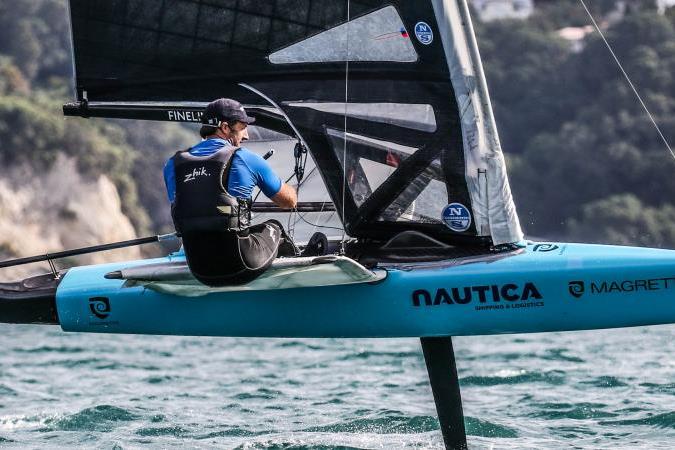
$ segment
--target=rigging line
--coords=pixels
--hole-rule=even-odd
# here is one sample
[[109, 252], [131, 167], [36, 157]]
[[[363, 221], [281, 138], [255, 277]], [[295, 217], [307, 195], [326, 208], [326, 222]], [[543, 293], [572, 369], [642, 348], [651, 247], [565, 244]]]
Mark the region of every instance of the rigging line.
[[299, 184], [299, 186], [301, 186], [313, 176], [317, 169], [316, 165], [315, 167], [308, 172], [308, 173]]
[[[299, 198], [300, 187], [316, 173], [317, 167], [316, 165], [312, 170], [309, 171], [307, 175], [303, 177], [303, 179], [299, 182], [297, 187], [298, 197]], [[322, 213], [326, 205], [326, 201], [325, 198], [322, 202], [321, 209], [317, 212]], [[307, 163], [308, 153], [306, 153], [305, 158], [303, 164], [303, 170]], [[310, 234], [314, 234], [316, 231], [316, 226], [315, 224]], [[295, 227], [299, 221], [299, 219], [296, 219], [293, 224], [293, 227]], [[298, 216], [300, 214], [296, 208], [296, 212], [298, 212]]]
[[[296, 161], [296, 167], [294, 171], [297, 181], [297, 185], [296, 190], [298, 200], [300, 197], [300, 190], [303, 184], [306, 179], [304, 174], [307, 162], [309, 156], [309, 152], [307, 147], [303, 147], [304, 151], [301, 153], [300, 158], [301, 171], [298, 171], [298, 165]], [[289, 225], [291, 220], [293, 213], [295, 213], [299, 216], [300, 214], [296, 207], [293, 212], [289, 215]], [[298, 222], [297, 218], [293, 223], [293, 239], [295, 239], [295, 228]], [[322, 204], [321, 209], [323, 210], [325, 204]], [[300, 176], [297, 174], [300, 173]]]
[[[299, 186], [301, 186], [311, 178], [317, 171], [318, 167], [315, 165], [307, 174], [307, 175], [303, 177], [303, 179], [299, 184]], [[306, 165], [306, 160], [305, 163]]]
[[[349, 45], [350, 40], [349, 23], [351, 19], [350, 14], [350, 10], [351, 0], [347, 0], [347, 32], [345, 74], [345, 86], [344, 95], [345, 99], [344, 120], [343, 158], [342, 160], [343, 164], [342, 205], [342, 221], [344, 225], [346, 223], [345, 212], [346, 185], [347, 181], [347, 163], [346, 159], [347, 141], [347, 125], [348, 103], [348, 93], [349, 71], [350, 48]], [[341, 250], [344, 254], [345, 232], [344, 226], [343, 226], [341, 241]]]
[[[313, 225], [312, 232], [311, 230], [310, 236], [316, 232], [317, 227], [322, 227], [319, 225], [310, 223], [302, 217], [300, 212], [295, 207], [295, 211], [297, 212], [299, 219], [296, 219], [293, 225], [295, 227], [300, 220], [301, 219], [310, 225]], [[321, 201], [322, 204], [320, 210], [316, 211], [319, 215], [324, 212], [324, 209], [327, 203], [325, 197]], [[326, 219], [326, 223], [328, 223], [336, 212], [334, 210], [331, 215]], [[344, 230], [343, 228], [334, 228], [337, 229]], [[335, 227], [328, 227], [333, 228]]]
[[614, 59], [641, 105], [647, 114], [663, 142], [673, 158], [675, 160], [675, 153], [646, 105], [624, 68], [596, 21], [592, 14], [583, 0], [579, 0], [592, 22], [592, 23]]
[[[310, 179], [316, 173], [317, 167], [316, 165], [312, 170], [309, 171], [307, 175], [303, 177], [302, 181], [299, 182], [297, 187], [298, 195], [298, 199], [299, 197], [300, 187], [304, 185], [304, 183]], [[326, 200], [323, 198], [321, 207], [318, 213], [322, 213], [326, 205]], [[303, 169], [305, 165], [306, 166], [308, 155], [309, 154], [305, 154], [305, 159], [303, 163]], [[297, 218], [293, 224], [293, 228], [300, 221]], [[316, 224], [311, 232], [312, 234], [316, 232]], [[300, 214], [296, 207], [296, 212], [298, 212], [298, 216]]]
[[314, 229], [319, 228], [324, 228], [337, 230], [344, 231], [344, 228], [342, 228], [331, 226], [315, 224], [310, 222], [299, 212], [298, 211], [298, 216], [301, 220], [310, 225], [314, 226]]
[[[259, 90], [245, 83], [239, 83], [240, 86], [260, 96], [277, 109], [282, 116], [283, 116], [294, 132], [297, 138], [305, 148], [309, 148], [307, 144], [297, 129], [288, 116], [278, 104], [268, 96], [263, 93]], [[316, 165], [307, 175], [303, 180], [298, 182], [297, 190], [299, 195], [299, 190], [303, 183], [308, 180], [311, 175], [318, 169]], [[347, 57], [347, 65], [345, 87], [345, 97], [347, 97], [348, 64], [349, 62]], [[344, 219], [344, 199], [345, 193], [344, 186], [345, 184], [343, 179], [343, 212], [342, 216]], [[347, 17], [349, 23], [350, 17], [350, 4], [348, 0], [348, 6]], [[305, 154], [303, 165], [303, 169], [307, 162], [308, 154]], [[252, 204], [256, 201], [262, 191], [259, 191], [254, 198]], [[295, 174], [292, 174], [284, 183], [288, 183]], [[347, 45], [347, 52], [349, 56], [349, 38], [348, 36]], [[346, 108], [345, 110], [345, 133], [346, 131]], [[343, 232], [342, 240], [344, 243], [344, 227]], [[345, 142], [344, 152], [346, 153], [346, 140]], [[290, 222], [290, 216], [292, 216], [293, 212], [289, 216], [289, 224]], [[322, 205], [322, 211], [323, 209], [325, 205]], [[344, 177], [346, 179], [346, 171]]]
[[[315, 175], [317, 167], [315, 166], [303, 179], [298, 185], [298, 194], [300, 188], [305, 182], [309, 180], [314, 173]], [[321, 209], [317, 212], [322, 213], [326, 205], [325, 197], [322, 201]], [[315, 224], [310, 234], [314, 234], [316, 231], [317, 225]], [[299, 221], [297, 218], [292, 226], [295, 227]], [[298, 217], [300, 214], [298, 210]], [[301, 220], [305, 218], [300, 217]], [[335, 211], [332, 213], [335, 214]], [[328, 220], [330, 220], [330, 216], [329, 218]], [[305, 221], [308, 223], [310, 222]], [[297, 212], [297, 207], [296, 210]]]
[[293, 241], [295, 242], [294, 224], [292, 228], [291, 225], [291, 220], [296, 208], [293, 208], [290, 212], [288, 216], [287, 223], [286, 231]]
[[298, 130], [285, 112], [281, 108], [277, 103], [268, 96], [259, 90], [245, 83], [238, 83], [238, 85], [258, 95], [267, 101], [276, 108], [289, 125], [295, 134], [297, 138], [305, 147], [309, 148], [307, 144]]
[[[324, 200], [319, 211], [319, 213], [318, 217], [320, 218], [326, 204], [325, 200]], [[316, 231], [318, 226], [316, 223], [312, 229], [312, 235], [317, 232]], [[333, 215], [331, 215], [326, 222], [328, 222], [332, 216]], [[344, 227], [343, 230], [344, 232]]]
[[[293, 123], [288, 116], [278, 104], [268, 96], [259, 90], [245, 83], [238, 83], [238, 85], [260, 96], [275, 108], [279, 112], [289, 125], [302, 145], [306, 148], [308, 148], [307, 144]], [[252, 202], [254, 204], [262, 191], [260, 190], [256, 195]], [[298, 181], [297, 193], [299, 194], [299, 189], [301, 185], [301, 181]], [[287, 183], [294, 177], [295, 173], [284, 182]], [[305, 155], [305, 159], [303, 163], [303, 170], [307, 160], [307, 155]], [[293, 211], [289, 215], [289, 220], [288, 225], [290, 225], [290, 221]], [[294, 238], [294, 234], [290, 237]]]

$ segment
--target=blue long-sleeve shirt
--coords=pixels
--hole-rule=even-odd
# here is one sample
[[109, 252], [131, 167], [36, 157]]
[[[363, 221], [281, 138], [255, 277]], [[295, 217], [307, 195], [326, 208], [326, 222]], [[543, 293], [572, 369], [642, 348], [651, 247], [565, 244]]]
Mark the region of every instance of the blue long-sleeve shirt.
[[[235, 153], [232, 159], [227, 188], [228, 193], [238, 198], [247, 199], [251, 198], [254, 187], [258, 186], [262, 191], [264, 195], [271, 198], [281, 190], [282, 181], [274, 172], [268, 162], [260, 156], [243, 147]], [[209, 156], [224, 147], [231, 145], [228, 141], [217, 138], [204, 140], [189, 150], [190, 154], [194, 156]], [[164, 167], [164, 176], [169, 202], [174, 203], [176, 186], [174, 164], [173, 159], [169, 159]]]

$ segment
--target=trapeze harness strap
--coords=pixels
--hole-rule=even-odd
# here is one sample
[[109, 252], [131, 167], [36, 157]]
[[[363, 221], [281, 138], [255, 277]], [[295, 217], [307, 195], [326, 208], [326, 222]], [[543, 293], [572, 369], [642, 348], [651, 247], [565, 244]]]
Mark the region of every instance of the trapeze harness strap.
[[230, 146], [221, 149], [208, 156], [194, 156], [187, 150], [178, 152], [173, 156], [176, 182], [175, 200], [172, 206], [172, 216], [177, 232], [181, 234], [204, 231], [240, 231], [248, 227], [250, 223], [250, 201], [236, 198], [226, 191], [232, 159], [239, 147]]

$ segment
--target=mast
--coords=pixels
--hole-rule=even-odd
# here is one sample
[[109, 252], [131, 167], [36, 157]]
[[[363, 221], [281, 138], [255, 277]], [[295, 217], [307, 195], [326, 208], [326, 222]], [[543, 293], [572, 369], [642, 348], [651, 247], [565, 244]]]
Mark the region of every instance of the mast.
[[475, 73], [478, 80], [478, 85], [477, 94], [481, 101], [481, 110], [485, 119], [489, 137], [496, 149], [501, 150], [501, 145], [495, 119], [481, 57], [480, 56], [479, 49], [472, 22], [468, 5], [466, 0], [458, 0], [459, 12], [462, 19], [462, 24], [465, 30], [465, 33]]
[[461, 121], [466, 162], [466, 180], [472, 194], [473, 209], [479, 232], [491, 236], [494, 244], [516, 243], [524, 238], [513, 201], [498, 133], [478, 46], [466, 0], [431, 0], [437, 19], [454, 91], [461, 113]]

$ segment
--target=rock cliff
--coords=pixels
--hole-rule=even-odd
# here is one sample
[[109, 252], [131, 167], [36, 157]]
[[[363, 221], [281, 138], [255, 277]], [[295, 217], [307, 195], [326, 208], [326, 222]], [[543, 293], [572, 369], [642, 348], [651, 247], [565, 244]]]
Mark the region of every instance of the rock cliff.
[[[78, 173], [75, 158], [60, 154], [55, 162], [47, 172], [37, 173], [27, 165], [13, 166], [0, 169], [0, 259], [19, 257], [134, 238], [136, 233], [129, 219], [122, 213], [120, 197], [114, 184], [106, 176], [86, 177]], [[77, 264], [90, 264], [116, 260], [140, 258], [139, 248], [128, 248], [77, 257]], [[48, 271], [47, 262], [12, 268], [0, 269], [0, 282]], [[75, 260], [58, 260], [57, 267], [67, 267], [74, 264]]]

